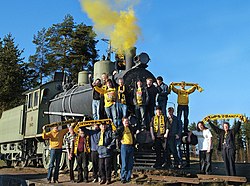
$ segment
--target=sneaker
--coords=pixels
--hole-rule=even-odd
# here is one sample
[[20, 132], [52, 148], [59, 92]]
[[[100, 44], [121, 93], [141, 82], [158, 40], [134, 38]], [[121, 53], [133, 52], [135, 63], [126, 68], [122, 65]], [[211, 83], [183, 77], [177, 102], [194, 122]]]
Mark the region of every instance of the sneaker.
[[101, 180], [99, 184], [102, 185], [100, 184], [105, 184], [106, 182], [106, 180]]
[[96, 178], [91, 182], [96, 183], [98, 182], [98, 179]]
[[124, 184], [126, 183], [126, 180], [121, 180], [121, 183]]
[[51, 183], [51, 180], [49, 179], [47, 179], [47, 183]]
[[112, 183], [111, 180], [108, 180], [106, 183], [106, 185], [108, 185]]
[[54, 180], [54, 183], [61, 183], [57, 180]]

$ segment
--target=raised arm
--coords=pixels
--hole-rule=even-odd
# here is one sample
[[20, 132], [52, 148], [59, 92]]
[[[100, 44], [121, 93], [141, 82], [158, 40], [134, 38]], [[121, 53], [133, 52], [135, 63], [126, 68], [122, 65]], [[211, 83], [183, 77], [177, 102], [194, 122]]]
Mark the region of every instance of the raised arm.
[[234, 131], [234, 134], [238, 133], [240, 129], [241, 125], [241, 122], [239, 120], [235, 125], [232, 130]]
[[47, 139], [51, 138], [51, 132], [46, 133], [45, 126], [43, 126], [42, 129], [43, 129], [42, 136], [43, 139]]
[[177, 94], [178, 94], [178, 90], [175, 86], [171, 84], [170, 86], [172, 91]]
[[193, 93], [196, 89], [197, 86], [195, 85], [191, 87], [192, 88], [187, 89], [187, 93], [189, 94]]
[[100, 87], [96, 86], [94, 88], [97, 92], [101, 94], [105, 94], [107, 91]]
[[214, 125], [210, 120], [209, 123], [212, 129], [218, 134], [220, 134], [221, 130], [222, 132], [223, 130], [219, 128], [220, 127]]

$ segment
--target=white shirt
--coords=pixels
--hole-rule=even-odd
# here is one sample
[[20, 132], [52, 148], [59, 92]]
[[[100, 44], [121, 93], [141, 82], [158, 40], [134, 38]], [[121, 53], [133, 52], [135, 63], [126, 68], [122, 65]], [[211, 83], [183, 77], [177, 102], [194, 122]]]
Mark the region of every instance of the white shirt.
[[[205, 129], [202, 131], [192, 131], [193, 134], [197, 136], [198, 140], [198, 149], [199, 151], [204, 150], [208, 150], [209, 146], [209, 141], [211, 137], [212, 139], [212, 135], [209, 129]], [[210, 149], [212, 149], [213, 148], [212, 143]]]

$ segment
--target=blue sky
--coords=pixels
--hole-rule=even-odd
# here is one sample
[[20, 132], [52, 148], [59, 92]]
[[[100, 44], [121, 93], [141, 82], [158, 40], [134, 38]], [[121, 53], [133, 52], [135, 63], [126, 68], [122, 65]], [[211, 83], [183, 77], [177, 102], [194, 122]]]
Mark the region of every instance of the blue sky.
[[[149, 64], [149, 68], [156, 76], [161, 75], [166, 83], [177, 81], [195, 82], [200, 84], [204, 88], [204, 92], [200, 93], [197, 91], [190, 95], [190, 122], [196, 122], [200, 120], [208, 114], [227, 113], [241, 113], [249, 116], [250, 99], [249, 98], [250, 88], [249, 84], [250, 54], [250, 1], [222, 0], [217, 1], [193, 0], [141, 0], [135, 8], [135, 12], [138, 19], [138, 24], [141, 28], [142, 33], [136, 45], [137, 49], [137, 53], [144, 52], [148, 53], [151, 59]], [[26, 0], [24, 1], [12, 0], [0, 2], [1, 7], [0, 16], [0, 39], [11, 32], [15, 39], [15, 43], [19, 45], [19, 49], [24, 49], [23, 55], [26, 59], [35, 52], [35, 47], [32, 43], [33, 35], [44, 27], [48, 29], [52, 24], [61, 22], [66, 14], [71, 14], [74, 18], [76, 23], [83, 22], [88, 25], [92, 25], [92, 22], [82, 10], [78, 0], [45, 0], [41, 1]], [[106, 44], [101, 41], [97, 47], [100, 51], [99, 55], [105, 54], [105, 50]], [[173, 92], [169, 97], [169, 101], [176, 103], [177, 97]], [[102, 39], [101, 35], [96, 39]]]

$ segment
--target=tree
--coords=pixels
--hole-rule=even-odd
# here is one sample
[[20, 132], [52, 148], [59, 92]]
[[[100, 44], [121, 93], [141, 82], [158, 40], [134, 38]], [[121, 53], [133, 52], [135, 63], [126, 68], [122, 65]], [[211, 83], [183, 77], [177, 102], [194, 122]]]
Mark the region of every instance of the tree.
[[9, 109], [23, 103], [24, 99], [25, 98], [22, 96], [22, 92], [26, 89], [25, 80], [26, 79], [25, 66], [23, 60], [25, 58], [21, 58], [21, 54], [23, 53], [23, 50], [19, 50], [17, 45], [15, 45], [14, 40], [14, 39], [11, 34], [6, 35], [3, 40], [0, 40], [0, 75], [1, 73], [0, 80], [0, 105], [1, 111]]
[[54, 24], [47, 30], [46, 35], [46, 50], [47, 48], [46, 54], [46, 58], [47, 62], [46, 67], [48, 71], [51, 75], [55, 71], [62, 70], [72, 76], [75, 81], [77, 78], [78, 72], [84, 69], [87, 70], [91, 70], [93, 64], [98, 56], [96, 51], [95, 46], [98, 41], [95, 40], [96, 35], [93, 30], [92, 26], [87, 26], [83, 24], [76, 25], [72, 16], [70, 15], [66, 15], [62, 23]]
[[43, 83], [43, 78], [50, 74], [48, 68], [46, 68], [46, 66], [48, 63], [46, 56], [48, 52], [48, 43], [46, 40], [46, 34], [47, 30], [44, 28], [42, 28], [40, 32], [39, 30], [36, 36], [35, 34], [32, 42], [36, 45], [36, 52], [35, 54], [30, 56], [29, 59], [29, 63], [28, 67], [31, 72], [30, 73], [30, 80], [33, 86], [34, 87], [38, 85]]

